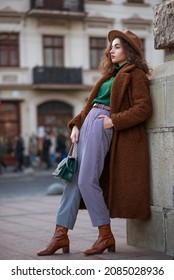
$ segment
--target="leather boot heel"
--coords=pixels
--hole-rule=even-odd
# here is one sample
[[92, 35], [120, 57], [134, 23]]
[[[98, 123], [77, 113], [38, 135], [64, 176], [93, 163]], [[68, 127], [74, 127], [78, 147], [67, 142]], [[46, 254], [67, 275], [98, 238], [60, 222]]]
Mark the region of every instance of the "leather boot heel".
[[45, 249], [38, 252], [37, 255], [40, 256], [50, 255], [54, 254], [57, 250], [62, 249], [62, 252], [65, 253], [69, 253], [69, 239], [67, 234], [68, 230], [68, 229], [63, 227], [59, 225], [56, 225], [55, 233], [54, 234], [50, 242]]
[[108, 225], [103, 225], [98, 227], [99, 229], [99, 235], [97, 240], [93, 245], [93, 246], [85, 251], [84, 252], [85, 255], [89, 255], [100, 254], [107, 250], [110, 252], [115, 252], [115, 240], [113, 235], [111, 231], [110, 224], [106, 224]]
[[65, 254], [69, 253], [69, 246], [64, 247], [62, 248], [62, 252]]
[[116, 251], [115, 246], [116, 245], [113, 245], [108, 248], [108, 252], [115, 252]]

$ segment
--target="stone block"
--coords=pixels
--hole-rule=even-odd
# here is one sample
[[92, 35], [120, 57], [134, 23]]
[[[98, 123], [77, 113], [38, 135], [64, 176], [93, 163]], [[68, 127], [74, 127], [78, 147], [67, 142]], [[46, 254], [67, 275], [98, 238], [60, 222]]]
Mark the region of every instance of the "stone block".
[[46, 193], [48, 195], [61, 195], [63, 192], [65, 184], [62, 182], [58, 182], [60, 183], [54, 183], [49, 186]]
[[174, 75], [173, 75], [163, 78], [159, 78], [151, 81], [151, 88], [150, 86], [151, 91], [151, 95], [153, 106], [153, 114], [150, 120], [148, 121], [147, 126], [149, 128], [165, 127], [169, 127], [173, 126], [174, 122], [174, 112], [173, 108], [174, 102], [174, 96], [173, 92], [174, 86]]
[[[160, 65], [159, 65], [155, 68], [153, 69], [152, 74], [150, 77], [150, 79], [152, 84], [155, 83], [162, 82], [162, 78], [164, 81], [164, 77], [168, 77], [174, 75], [174, 61], [169, 61], [164, 63]], [[160, 78], [161, 78], [161, 80], [156, 80]]]
[[166, 215], [166, 242], [167, 250], [167, 254], [170, 255], [174, 256], [174, 209], [170, 210], [169, 210]]
[[173, 127], [174, 125], [174, 93], [173, 95], [174, 87], [174, 75], [170, 76], [168, 76], [166, 80], [166, 92], [165, 96], [166, 110], [166, 117], [165, 115], [166, 122], [166, 126], [169, 127]]
[[150, 79], [150, 87], [153, 106], [153, 114], [149, 121], [147, 123], [147, 128], [169, 127], [174, 125], [174, 112], [173, 108], [174, 104], [174, 96], [173, 92], [174, 84], [174, 61], [170, 61], [163, 64], [154, 69], [153, 73]]
[[174, 128], [167, 129], [163, 128], [163, 129], [154, 130], [149, 133], [149, 140], [150, 158], [151, 180], [151, 204], [154, 206], [158, 206], [166, 208], [173, 208], [173, 196], [174, 174]]
[[148, 248], [156, 251], [165, 252], [165, 237], [164, 220], [163, 215], [162, 208], [155, 207], [151, 207], [151, 210], [152, 214], [150, 219], [146, 221], [140, 220], [127, 220], [127, 243], [130, 245], [139, 247], [144, 248]]
[[150, 88], [152, 101], [153, 107], [153, 114], [149, 121], [147, 123], [147, 127], [149, 128], [164, 127], [165, 125], [165, 97], [164, 78], [160, 78], [152, 81], [151, 82], [151, 86]]
[[161, 49], [169, 47], [174, 45], [174, 34], [173, 30], [174, 20], [173, 14], [174, 8], [174, 1], [172, 0], [166, 0], [161, 3], [156, 5], [154, 9], [155, 12], [154, 17], [154, 23], [153, 21], [154, 29], [154, 44], [156, 49]]

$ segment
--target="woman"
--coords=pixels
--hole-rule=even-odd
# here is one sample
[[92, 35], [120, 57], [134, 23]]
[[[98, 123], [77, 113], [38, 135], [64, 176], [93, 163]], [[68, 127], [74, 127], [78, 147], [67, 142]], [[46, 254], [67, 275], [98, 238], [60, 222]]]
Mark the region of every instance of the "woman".
[[110, 43], [109, 47], [106, 51], [106, 55], [100, 66], [103, 75], [94, 87], [85, 106], [81, 112], [69, 122], [68, 126], [72, 132], [70, 137], [72, 142], [78, 142], [78, 150], [79, 170], [75, 175], [72, 182], [66, 186], [62, 198], [59, 210], [57, 216], [55, 232], [51, 241], [47, 247], [38, 253], [38, 255], [49, 255], [62, 248], [64, 253], [69, 252], [69, 239], [67, 233], [69, 229], [73, 229], [76, 219], [81, 199], [82, 197], [90, 216], [93, 226], [98, 228], [99, 232], [99, 236], [96, 242], [88, 249], [84, 252], [86, 255], [99, 254], [108, 248], [108, 251], [115, 252], [115, 240], [110, 227], [110, 217], [114, 218], [145, 219], [149, 218], [150, 214], [149, 195], [149, 169], [148, 146], [144, 123], [152, 115], [152, 107], [149, 88], [149, 82], [147, 76], [149, 72], [146, 62], [143, 60], [141, 52], [141, 41], [135, 34], [128, 30], [122, 32], [117, 30], [113, 30], [109, 32], [108, 37]]

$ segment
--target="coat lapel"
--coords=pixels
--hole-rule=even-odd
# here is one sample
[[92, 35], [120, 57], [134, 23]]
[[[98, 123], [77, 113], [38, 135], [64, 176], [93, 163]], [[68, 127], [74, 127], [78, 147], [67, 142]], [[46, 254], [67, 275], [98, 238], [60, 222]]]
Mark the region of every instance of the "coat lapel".
[[[122, 102], [123, 97], [126, 91], [127, 86], [130, 80], [130, 76], [129, 72], [136, 67], [134, 66], [136, 65], [126, 65], [121, 69], [114, 80], [112, 85], [110, 98], [111, 98], [110, 102], [111, 106], [111, 113], [118, 112], [119, 112], [120, 107]], [[88, 101], [87, 106], [89, 109], [93, 100], [98, 94], [99, 89], [102, 84], [103, 83], [108, 79], [114, 75], [113, 73], [107, 73], [101, 77], [95, 85], [90, 95]]]
[[112, 85], [110, 98], [111, 98], [110, 102], [111, 106], [110, 105], [111, 111], [111, 113], [118, 112], [120, 111], [120, 107], [125, 93], [126, 93], [126, 89], [129, 83], [130, 79], [130, 75], [129, 71], [130, 71], [136, 66], [132, 65], [127, 65], [121, 69], [114, 80]]

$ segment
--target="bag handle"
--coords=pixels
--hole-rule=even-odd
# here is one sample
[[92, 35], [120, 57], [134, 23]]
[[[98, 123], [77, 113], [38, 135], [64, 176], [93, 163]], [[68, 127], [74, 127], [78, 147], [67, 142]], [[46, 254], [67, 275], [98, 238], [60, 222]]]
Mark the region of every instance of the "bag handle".
[[75, 143], [72, 143], [69, 151], [68, 156], [71, 156], [77, 159], [77, 142], [73, 142]]

